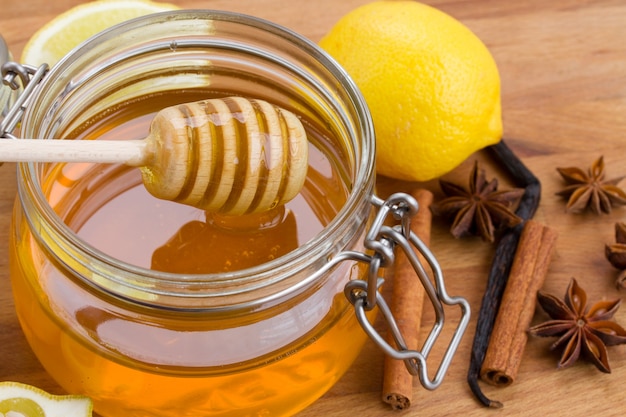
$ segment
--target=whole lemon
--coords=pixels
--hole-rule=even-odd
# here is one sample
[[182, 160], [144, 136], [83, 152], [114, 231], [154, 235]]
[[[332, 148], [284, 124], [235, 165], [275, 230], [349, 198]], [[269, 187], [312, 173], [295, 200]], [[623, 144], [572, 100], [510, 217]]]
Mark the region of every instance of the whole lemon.
[[482, 41], [459, 21], [434, 8], [416, 1], [376, 1], [360, 7], [343, 16], [320, 42], [320, 46], [336, 59], [353, 79], [363, 94], [372, 115], [376, 135], [377, 157], [377, 172], [388, 177], [413, 181], [426, 181], [440, 176], [452, 170], [476, 151], [499, 141], [502, 134], [499, 73], [495, 61]]

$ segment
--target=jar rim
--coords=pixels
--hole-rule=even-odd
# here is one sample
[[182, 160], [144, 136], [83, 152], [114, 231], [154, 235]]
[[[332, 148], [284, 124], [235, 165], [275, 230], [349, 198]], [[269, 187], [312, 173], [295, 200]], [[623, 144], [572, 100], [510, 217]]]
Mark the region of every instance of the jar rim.
[[[153, 270], [124, 262], [110, 256], [91, 246], [66, 225], [49, 204], [40, 186], [33, 186], [39, 183], [37, 175], [39, 163], [19, 163], [20, 169], [30, 186], [28, 192], [33, 196], [38, 209], [50, 224], [50, 231], [65, 240], [68, 244], [78, 246], [95, 260], [132, 275], [132, 283], [141, 291], [155, 291], [151, 281], [158, 280], [160, 287], [170, 282], [169, 291], [175, 292], [182, 282], [189, 288], [211, 289], [233, 284], [232, 291], [251, 291], [283, 281], [287, 274], [282, 272], [295, 267], [302, 270], [309, 269], [323, 257], [324, 264], [336, 249], [329, 246], [333, 241], [330, 237], [344, 233], [349, 220], [362, 206], [370, 204], [373, 187], [375, 149], [373, 124], [365, 100], [354, 82], [341, 66], [315, 43], [291, 30], [261, 18], [228, 11], [204, 10], [181, 10], [161, 12], [133, 19], [110, 28], [94, 36], [76, 48], [52, 67], [37, 92], [37, 97], [58, 78], [63, 78], [66, 72], [83, 53], [94, 46], [151, 24], [169, 21], [183, 21], [195, 20], [218, 21], [238, 25], [269, 33], [308, 54], [327, 71], [341, 86], [350, 102], [346, 103], [355, 113], [360, 137], [356, 138], [361, 144], [361, 152], [355, 160], [356, 167], [351, 189], [344, 205], [326, 227], [310, 240], [292, 251], [272, 261], [250, 268], [226, 273], [214, 274], [184, 275]], [[24, 118], [28, 124], [33, 106], [26, 110]], [[20, 186], [20, 199], [27, 198]], [[189, 292], [191, 297], [197, 296], [198, 292], [194, 290]], [[297, 286], [308, 286], [309, 282], [299, 282]], [[291, 287], [277, 292], [289, 291]]]

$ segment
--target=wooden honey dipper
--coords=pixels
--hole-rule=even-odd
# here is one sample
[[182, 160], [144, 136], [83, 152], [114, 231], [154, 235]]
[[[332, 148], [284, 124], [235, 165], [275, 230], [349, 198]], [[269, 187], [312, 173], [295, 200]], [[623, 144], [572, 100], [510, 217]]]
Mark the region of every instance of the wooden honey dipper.
[[144, 187], [157, 198], [178, 202], [212, 212], [228, 215], [237, 215], [263, 212], [289, 201], [298, 194], [304, 183], [308, 165], [308, 146], [306, 133], [300, 120], [292, 113], [261, 100], [238, 97], [228, 97], [172, 106], [159, 111], [153, 119], [148, 137], [141, 140], [54, 140], [29, 139], [0, 140], [0, 162], [81, 162], [120, 163], [141, 168]]

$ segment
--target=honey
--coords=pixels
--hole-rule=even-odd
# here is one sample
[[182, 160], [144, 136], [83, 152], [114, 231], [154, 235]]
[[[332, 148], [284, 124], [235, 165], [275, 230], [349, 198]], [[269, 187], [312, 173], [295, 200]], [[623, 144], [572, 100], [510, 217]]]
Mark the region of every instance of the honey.
[[[336, 382], [353, 360], [365, 338], [353, 315], [340, 310], [338, 320], [325, 329], [317, 340], [300, 340], [276, 355], [261, 357], [255, 363], [232, 366], [202, 366], [211, 361], [211, 350], [201, 333], [185, 335], [185, 330], [171, 327], [167, 317], [146, 323], [139, 313], [131, 319], [87, 296], [81, 289], [64, 286], [56, 289], [67, 298], [54, 300], [59, 303], [69, 303], [72, 298], [81, 300], [74, 317], [82, 328], [72, 328], [59, 322], [45, 305], [18, 303], [18, 313], [31, 346], [45, 368], [66, 391], [88, 395], [93, 399], [96, 412], [103, 416], [277, 416], [291, 416], [319, 397]], [[38, 298], [25, 280], [15, 287], [15, 296], [22, 300]], [[120, 346], [97, 349], [85, 343], [84, 337], [92, 337], [98, 344], [114, 343]], [[132, 349], [142, 351], [143, 358], [128, 358]], [[343, 300], [333, 300], [334, 308], [342, 309]], [[219, 335], [219, 331], [212, 331], [210, 337], [228, 339]], [[274, 327], [265, 331], [280, 331]], [[233, 348], [227, 345], [221, 349]]]
[[364, 238], [373, 217], [374, 160], [373, 129], [365, 105], [355, 86], [314, 44], [271, 23], [233, 13], [195, 10], [158, 14], [136, 19], [95, 37], [54, 66], [38, 86], [22, 119], [22, 137], [122, 140], [144, 138], [153, 115], [166, 106], [209, 98], [235, 96], [260, 98], [299, 115], [309, 137], [309, 165], [305, 183], [299, 195], [284, 206], [262, 214], [240, 217], [212, 214], [187, 206], [154, 198], [144, 189], [139, 169], [116, 165], [82, 164], [19, 164], [17, 177], [19, 193], [13, 216], [10, 251], [11, 279], [18, 318], [31, 347], [49, 374], [69, 393], [91, 396], [96, 413], [104, 417], [237, 416], [292, 416], [325, 393], [351, 365], [367, 337], [345, 292], [349, 282], [368, 278]]
[[[146, 314], [139, 305], [131, 313], [118, 307], [117, 300], [94, 297], [78, 282], [54, 269], [49, 260], [37, 259], [37, 244], [27, 231], [22, 238], [13, 242], [12, 264], [21, 266], [12, 271], [18, 314], [33, 349], [49, 373], [69, 392], [79, 392], [93, 398], [98, 413], [104, 416], [175, 416], [184, 415], [205, 416], [288, 415], [317, 398], [343, 373], [365, 339], [342, 294], [328, 301], [328, 314], [333, 320], [314, 337], [303, 333], [288, 346], [281, 348], [280, 359], [275, 358], [277, 352], [252, 353], [255, 349], [252, 345], [242, 359], [217, 360], [211, 357], [215, 349], [226, 350], [239, 346], [216, 346], [212, 339], [230, 339], [238, 330], [220, 326], [215, 318], [193, 319], [193, 323], [181, 325], [168, 314]], [[225, 272], [252, 267], [279, 257], [305, 243], [322, 230], [346, 201], [348, 190], [336, 165], [324, 149], [333, 146], [325, 135], [306, 124], [311, 145], [309, 175], [301, 195], [285, 206], [263, 215], [221, 218], [187, 206], [154, 198], [144, 190], [138, 170], [129, 167], [88, 164], [63, 164], [51, 167], [42, 188], [54, 210], [77, 235], [95, 249], [126, 263], [145, 268], [182, 274], [203, 274]], [[192, 95], [174, 94], [149, 97], [90, 120], [75, 132], [78, 139], [108, 139], [144, 136], [155, 109], [170, 105], [174, 101], [192, 101], [199, 92]], [[256, 332], [280, 332], [275, 320], [268, 320]], [[39, 285], [46, 291], [46, 298], [34, 293]], [[24, 305], [18, 300], [40, 300]], [[307, 201], [321, 193], [325, 198]], [[57, 319], [67, 315], [65, 323]], [[260, 334], [257, 343], [265, 343]]]
[[[305, 243], [320, 232], [336, 215], [347, 199], [348, 186], [342, 179], [346, 176], [336, 159], [341, 157], [341, 150], [333, 146], [331, 138], [312, 124], [305, 122], [309, 144], [309, 168], [305, 187], [294, 200], [269, 212], [239, 216], [225, 216], [154, 198], [143, 187], [139, 170], [121, 165], [107, 166], [88, 164], [63, 164], [52, 167], [46, 183], [43, 187], [53, 208], [69, 227], [93, 247], [121, 261], [141, 267], [184, 274], [201, 274], [225, 272], [252, 267], [284, 255]], [[195, 91], [183, 93], [160, 94], [120, 104], [115, 112], [110, 110], [89, 120], [67, 136], [72, 138], [118, 140], [147, 136], [149, 124], [158, 109], [182, 103], [206, 99], [212, 92]]]

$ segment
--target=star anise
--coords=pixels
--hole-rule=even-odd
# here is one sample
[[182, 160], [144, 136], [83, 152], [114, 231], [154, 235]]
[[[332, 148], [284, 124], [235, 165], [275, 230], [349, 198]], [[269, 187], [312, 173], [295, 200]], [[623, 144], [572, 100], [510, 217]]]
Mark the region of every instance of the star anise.
[[512, 211], [518, 204], [525, 190], [521, 188], [515, 188], [510, 190], [498, 191], [498, 179], [493, 179], [487, 183], [485, 169], [479, 169], [478, 162], [475, 162], [469, 181], [469, 189], [444, 180], [439, 181], [441, 189], [448, 196], [430, 207], [433, 213], [454, 219], [451, 228], [452, 235], [457, 238], [468, 235], [479, 235], [483, 240], [491, 242], [495, 241], [495, 232], [508, 227], [513, 227], [523, 221]]
[[605, 255], [609, 262], [617, 269], [621, 270], [617, 277], [616, 282], [617, 288], [626, 289], [626, 223], [619, 222], [615, 224], [615, 237], [616, 243], [605, 246]]
[[601, 371], [610, 373], [610, 369], [606, 346], [626, 343], [626, 330], [615, 322], [609, 320], [618, 309], [621, 303], [621, 299], [597, 302], [588, 309], [586, 292], [578, 285], [576, 280], [572, 278], [567, 290], [563, 301], [552, 295], [539, 291], [537, 295], [538, 301], [544, 310], [552, 319], [529, 329], [530, 334], [544, 337], [555, 336], [560, 338], [550, 347], [554, 349], [564, 346], [563, 352], [558, 367], [563, 368], [570, 366], [582, 355], [588, 359]]
[[624, 176], [610, 180], [605, 180], [605, 166], [602, 156], [594, 162], [587, 172], [577, 167], [556, 168], [568, 185], [562, 190], [555, 194], [569, 199], [565, 208], [569, 212], [579, 213], [584, 211], [588, 208], [596, 214], [605, 213], [610, 213], [613, 206], [617, 206], [626, 205], [626, 193], [616, 185], [624, 178]]

